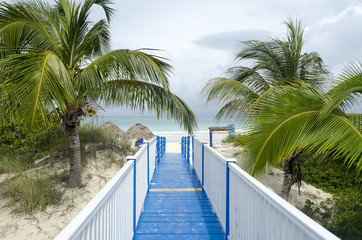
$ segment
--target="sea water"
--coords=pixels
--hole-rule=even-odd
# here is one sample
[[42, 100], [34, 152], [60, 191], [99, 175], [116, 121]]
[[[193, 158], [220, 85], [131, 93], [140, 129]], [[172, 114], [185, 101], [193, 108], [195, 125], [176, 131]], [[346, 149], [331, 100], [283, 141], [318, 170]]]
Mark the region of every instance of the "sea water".
[[[149, 128], [155, 135], [167, 137], [166, 138], [168, 142], [180, 142], [182, 136], [186, 136], [189, 134], [176, 121], [172, 119], [152, 117], [153, 116], [100, 116], [91, 119], [92, 122], [97, 126], [109, 121], [113, 123], [121, 129], [126, 132], [129, 128], [138, 123], [139, 123]], [[221, 120], [219, 121], [213, 117], [198, 117], [198, 127], [194, 133], [198, 139], [209, 142], [209, 127], [225, 127], [229, 124], [235, 124], [238, 133], [243, 128], [238, 123], [226, 120]], [[225, 138], [228, 134], [227, 132], [223, 134], [213, 134], [213, 144], [220, 144], [223, 138]]]

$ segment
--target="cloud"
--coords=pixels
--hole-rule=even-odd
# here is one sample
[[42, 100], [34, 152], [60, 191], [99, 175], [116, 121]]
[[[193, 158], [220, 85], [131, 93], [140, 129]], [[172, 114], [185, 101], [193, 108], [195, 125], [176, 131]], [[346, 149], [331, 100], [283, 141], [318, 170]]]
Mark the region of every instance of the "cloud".
[[271, 32], [263, 30], [249, 29], [244, 30], [227, 32], [215, 33], [207, 35], [193, 42], [200, 46], [211, 48], [219, 50], [227, 50], [225, 51], [235, 50], [238, 44], [238, 41], [257, 40], [267, 40], [268, 36], [270, 36], [273, 34]]
[[362, 37], [362, 30], [361, 26], [362, 18], [362, 4], [355, 4], [357, 5], [350, 6], [341, 11], [337, 14], [329, 18], [323, 20], [320, 24], [310, 28], [310, 29], [307, 33], [307, 45], [308, 51], [315, 51], [319, 52], [321, 56], [330, 67], [334, 67], [338, 65], [351, 63], [357, 60], [362, 60], [362, 47], [361, 43]]

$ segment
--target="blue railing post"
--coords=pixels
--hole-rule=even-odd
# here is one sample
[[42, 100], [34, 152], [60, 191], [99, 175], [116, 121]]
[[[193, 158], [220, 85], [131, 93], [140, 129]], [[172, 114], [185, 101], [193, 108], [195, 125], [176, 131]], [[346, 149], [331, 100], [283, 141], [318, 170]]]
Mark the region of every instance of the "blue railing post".
[[184, 137], [181, 137], [181, 154], [183, 157], [183, 141]]
[[156, 147], [156, 154], [157, 162], [161, 161], [160, 160], [160, 137], [158, 136], [156, 136], [156, 142], [157, 140]]
[[186, 140], [185, 137], [182, 137], [182, 157], [185, 157], [185, 145], [186, 147], [185, 140]]
[[147, 146], [147, 185], [149, 189], [150, 176], [149, 175], [149, 159], [150, 161], [149, 156], [149, 142], [146, 142]]
[[192, 135], [192, 165], [194, 162], [194, 139], [195, 135]]
[[190, 159], [190, 136], [187, 136], [187, 140], [186, 151], [186, 159], [188, 163]]
[[161, 155], [162, 157], [165, 153], [166, 149], [166, 137], [162, 137], [162, 155]]
[[212, 132], [211, 129], [209, 133], [210, 147], [214, 146], [213, 145], [213, 140], [212, 142], [213, 139]]
[[136, 164], [137, 160], [132, 158], [127, 158], [127, 162], [130, 161], [134, 161], [133, 172], [134, 172], [133, 187], [133, 234], [135, 234], [136, 230]]
[[235, 161], [231, 160], [227, 160], [226, 163], [226, 220], [225, 224], [226, 232], [226, 238], [227, 240], [230, 233], [230, 174], [229, 163], [235, 163]]
[[204, 153], [205, 151], [204, 152], [205, 147], [203, 146], [207, 143], [206, 142], [202, 142], [202, 188], [204, 188]]

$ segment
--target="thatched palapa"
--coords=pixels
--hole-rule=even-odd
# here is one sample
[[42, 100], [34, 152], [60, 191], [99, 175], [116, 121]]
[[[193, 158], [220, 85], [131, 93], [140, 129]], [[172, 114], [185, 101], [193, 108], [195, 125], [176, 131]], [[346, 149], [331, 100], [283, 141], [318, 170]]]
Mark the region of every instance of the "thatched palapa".
[[129, 139], [135, 139], [137, 140], [142, 138], [148, 140], [149, 140], [154, 137], [154, 134], [145, 126], [141, 124], [137, 123], [137, 124], [131, 127], [127, 130], [126, 135], [127, 135]]
[[99, 127], [102, 130], [106, 131], [111, 134], [113, 134], [121, 138], [127, 138], [127, 136], [125, 132], [113, 123], [111, 122], [107, 122], [103, 124]]

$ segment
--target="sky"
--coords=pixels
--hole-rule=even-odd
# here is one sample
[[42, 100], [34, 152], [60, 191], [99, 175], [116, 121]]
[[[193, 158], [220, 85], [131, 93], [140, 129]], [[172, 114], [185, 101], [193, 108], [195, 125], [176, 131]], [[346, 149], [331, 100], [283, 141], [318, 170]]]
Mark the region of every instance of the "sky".
[[[256, 0], [252, 1], [232, 0], [184, 0], [180, 1], [170, 0], [114, 0], [115, 14], [111, 24], [112, 44], [112, 49], [130, 49], [151, 48], [164, 50], [151, 53], [167, 58], [174, 69], [169, 81], [172, 91], [184, 100], [198, 116], [215, 116], [220, 106], [213, 104], [205, 105], [205, 101], [200, 95], [201, 90], [209, 79], [224, 76], [228, 67], [243, 65], [234, 61], [234, 56], [240, 47], [239, 41], [252, 40], [266, 40], [270, 37], [284, 38], [286, 28], [283, 23], [288, 17], [301, 19], [305, 29], [305, 39], [304, 52], [318, 51], [335, 78], [341, 70], [349, 64], [362, 59], [362, 2], [350, 0]], [[103, 114], [110, 116], [141, 115], [124, 109], [109, 109]], [[92, 18], [96, 19], [104, 16], [97, 10], [92, 13]]]

